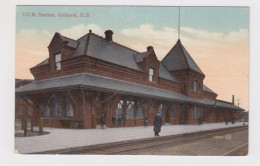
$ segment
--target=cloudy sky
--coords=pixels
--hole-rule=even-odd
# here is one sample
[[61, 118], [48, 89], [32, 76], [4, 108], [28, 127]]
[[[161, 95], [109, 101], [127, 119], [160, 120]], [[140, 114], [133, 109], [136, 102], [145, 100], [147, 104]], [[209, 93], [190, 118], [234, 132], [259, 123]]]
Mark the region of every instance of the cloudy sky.
[[[16, 29], [16, 78], [33, 78], [29, 69], [48, 57], [48, 52], [47, 47], [51, 40], [55, 32], [59, 32], [63, 35], [75, 39], [77, 39], [87, 33], [91, 28], [94, 33], [104, 37], [104, 30], [111, 29], [114, 33], [113, 40], [141, 52], [146, 50], [146, 46], [153, 46], [160, 61], [176, 43], [178, 36], [178, 7], [112, 7], [60, 6], [17, 6]], [[249, 8], [235, 7], [181, 7], [181, 40], [184, 46], [199, 66], [206, 76], [204, 83], [206, 85], [218, 94], [218, 99], [230, 101], [233, 93], [240, 100], [242, 108], [248, 109], [249, 44]], [[34, 17], [24, 16], [25, 12], [46, 13], [54, 13], [57, 17]], [[75, 18], [63, 17], [58, 17], [59, 13], [78, 13], [88, 13], [90, 17], [79, 17]]]

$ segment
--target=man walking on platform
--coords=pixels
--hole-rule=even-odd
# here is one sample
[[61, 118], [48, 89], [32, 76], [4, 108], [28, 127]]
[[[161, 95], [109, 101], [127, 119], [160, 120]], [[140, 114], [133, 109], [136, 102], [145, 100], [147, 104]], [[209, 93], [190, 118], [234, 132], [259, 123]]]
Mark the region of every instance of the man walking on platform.
[[159, 112], [158, 112], [154, 119], [154, 128], [155, 136], [159, 136], [159, 132], [161, 131], [162, 121], [161, 113]]

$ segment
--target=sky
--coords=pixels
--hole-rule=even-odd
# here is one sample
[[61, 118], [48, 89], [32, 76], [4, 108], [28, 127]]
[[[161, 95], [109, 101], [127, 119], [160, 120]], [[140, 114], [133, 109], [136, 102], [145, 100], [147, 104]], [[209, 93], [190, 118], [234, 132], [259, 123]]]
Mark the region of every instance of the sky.
[[[104, 31], [110, 29], [114, 31], [113, 40], [141, 52], [145, 51], [147, 46], [153, 46], [159, 61], [167, 54], [177, 41], [178, 37], [178, 7], [150, 7], [88, 6], [17, 6], [16, 21], [16, 78], [34, 78], [28, 70], [48, 57], [48, 46], [55, 32], [59, 32], [63, 35], [73, 39], [77, 39], [87, 33], [90, 29], [96, 34], [104, 37]], [[249, 8], [245, 7], [180, 7], [180, 38], [184, 46], [206, 76], [203, 83], [218, 94], [217, 98], [222, 100], [231, 101], [233, 93], [236, 99], [240, 99], [241, 107], [248, 110], [248, 93], [249, 59]], [[59, 13], [77, 13], [78, 16], [82, 13], [88, 13], [89, 17], [57, 17]], [[56, 17], [41, 17], [37, 16], [38, 13], [51, 13], [56, 15]], [[36, 12], [36, 17], [25, 16], [28, 11], [29, 13]]]

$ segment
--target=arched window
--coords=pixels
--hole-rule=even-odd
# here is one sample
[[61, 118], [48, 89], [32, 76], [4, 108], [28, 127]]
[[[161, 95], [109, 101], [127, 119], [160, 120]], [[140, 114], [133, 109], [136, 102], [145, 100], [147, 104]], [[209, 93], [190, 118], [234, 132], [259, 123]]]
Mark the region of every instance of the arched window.
[[137, 115], [137, 119], [143, 119], [144, 117], [144, 112], [142, 106], [143, 105], [138, 103]]
[[50, 110], [47, 103], [46, 102], [43, 106], [43, 116], [46, 117], [50, 116]]
[[171, 118], [176, 118], [176, 111], [174, 105], [172, 105], [171, 108]]
[[127, 105], [128, 105], [126, 112], [126, 119], [134, 119], [134, 102], [130, 101], [127, 101]]
[[56, 117], [61, 117], [62, 108], [61, 110], [62, 106], [61, 108], [62, 101], [62, 97], [59, 95], [57, 96], [51, 100], [51, 107], [52, 109], [50, 110], [53, 110], [53, 116]]
[[66, 98], [66, 115], [67, 117], [71, 117], [75, 114], [73, 114], [73, 110], [72, 105], [68, 98]]
[[120, 100], [120, 101], [117, 106], [116, 115], [116, 119], [117, 119], [121, 116], [122, 118], [123, 112], [123, 100]]
[[187, 116], [187, 111], [185, 103], [183, 106], [182, 104], [181, 113], [181, 117], [186, 118]]
[[191, 112], [191, 117], [196, 118], [199, 116], [199, 107], [197, 105], [193, 105]]

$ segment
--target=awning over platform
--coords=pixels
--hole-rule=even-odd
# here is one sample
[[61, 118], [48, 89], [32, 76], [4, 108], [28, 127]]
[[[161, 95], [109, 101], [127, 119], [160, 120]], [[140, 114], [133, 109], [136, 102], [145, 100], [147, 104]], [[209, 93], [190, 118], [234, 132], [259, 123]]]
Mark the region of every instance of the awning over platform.
[[48, 91], [60, 90], [78, 88], [85, 88], [94, 90], [99, 91], [111, 92], [115, 92], [119, 94], [125, 94], [130, 95], [147, 97], [157, 99], [187, 103], [191, 103], [195, 104], [226, 108], [239, 110], [243, 110], [243, 109], [234, 105], [223, 102], [205, 99], [206, 100], [202, 100], [190, 98], [182, 94], [151, 87], [124, 81], [96, 75], [84, 73], [80, 73], [82, 74], [77, 74], [60, 77], [32, 82], [32, 83], [16, 88], [16, 96], [25, 96], [30, 94]]

